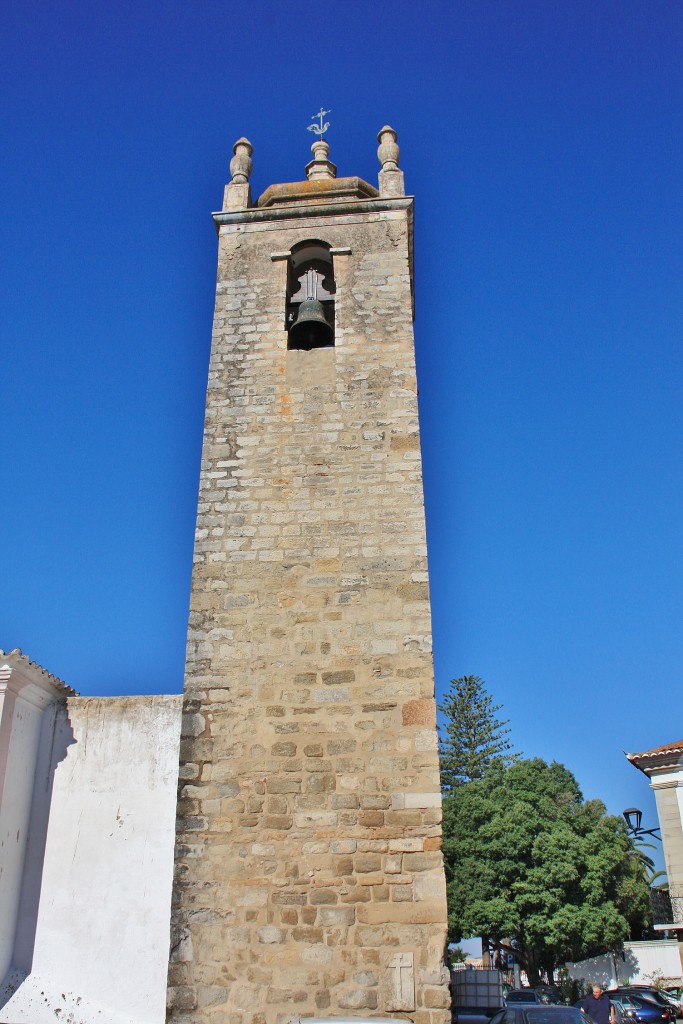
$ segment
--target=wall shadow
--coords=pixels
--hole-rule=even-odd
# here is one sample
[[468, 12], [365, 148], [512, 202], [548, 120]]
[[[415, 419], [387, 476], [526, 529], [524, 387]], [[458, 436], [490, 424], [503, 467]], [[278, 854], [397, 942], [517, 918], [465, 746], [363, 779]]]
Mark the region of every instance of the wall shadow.
[[0, 1010], [5, 1005], [32, 971], [36, 939], [43, 873], [55, 774], [60, 763], [66, 758], [68, 749], [76, 741], [71, 724], [67, 703], [54, 703], [45, 709], [41, 725], [40, 740], [33, 785], [29, 826], [22, 877], [19, 907], [11, 967], [0, 985]]

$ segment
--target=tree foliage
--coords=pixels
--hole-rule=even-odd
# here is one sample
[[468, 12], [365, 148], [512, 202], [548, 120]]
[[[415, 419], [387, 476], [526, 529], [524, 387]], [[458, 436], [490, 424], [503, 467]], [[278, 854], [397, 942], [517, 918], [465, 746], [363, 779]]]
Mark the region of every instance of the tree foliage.
[[641, 869], [633, 855], [624, 824], [618, 818], [607, 815], [600, 800], [584, 802], [575, 777], [562, 764], [526, 759], [509, 766], [495, 762], [483, 778], [457, 787], [444, 800], [444, 849], [448, 887], [450, 942], [473, 936], [487, 937], [498, 948], [512, 950], [533, 984], [538, 984], [542, 973], [551, 978], [556, 964], [593, 955], [620, 944], [634, 927], [640, 929], [649, 912], [649, 896]]
[[646, 883], [650, 887], [655, 886], [660, 887], [659, 879], [666, 878], [666, 872], [655, 870], [655, 861], [644, 851], [649, 850], [655, 850], [658, 848], [652, 843], [648, 843], [637, 837], [630, 837], [631, 847], [631, 853], [638, 863]]
[[512, 744], [505, 738], [510, 731], [507, 727], [508, 720], [499, 720], [496, 716], [503, 705], [494, 705], [492, 696], [488, 693], [484, 681], [477, 676], [464, 676], [451, 681], [449, 690], [439, 708], [446, 720], [440, 735], [439, 749], [442, 786], [446, 792], [465, 783], [482, 778], [488, 768], [496, 762], [508, 766], [520, 755], [512, 754]]

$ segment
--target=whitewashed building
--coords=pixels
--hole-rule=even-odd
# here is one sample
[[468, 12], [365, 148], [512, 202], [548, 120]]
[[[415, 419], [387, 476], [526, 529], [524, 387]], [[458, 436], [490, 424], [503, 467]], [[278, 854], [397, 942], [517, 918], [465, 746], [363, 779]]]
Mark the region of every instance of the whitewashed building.
[[161, 1024], [165, 1008], [181, 702], [179, 696], [79, 697], [71, 688], [16, 650], [0, 657], [0, 1019], [11, 1024], [93, 1024]]

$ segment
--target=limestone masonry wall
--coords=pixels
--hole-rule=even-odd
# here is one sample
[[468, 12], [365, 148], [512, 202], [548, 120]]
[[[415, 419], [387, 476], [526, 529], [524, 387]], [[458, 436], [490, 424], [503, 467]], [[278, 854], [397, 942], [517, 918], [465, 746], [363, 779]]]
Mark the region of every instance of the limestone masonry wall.
[[[185, 685], [169, 992], [170, 1020], [238, 1024], [277, 1024], [296, 1015], [397, 1015], [425, 1024], [442, 1024], [448, 1017], [447, 977], [442, 967], [446, 920], [429, 599], [411, 307], [410, 201], [403, 199], [311, 211], [313, 199], [293, 218], [249, 210], [221, 224], [213, 343], [209, 376]], [[306, 238], [351, 251], [334, 255], [336, 334], [335, 348], [288, 352], [285, 325], [286, 252]]]

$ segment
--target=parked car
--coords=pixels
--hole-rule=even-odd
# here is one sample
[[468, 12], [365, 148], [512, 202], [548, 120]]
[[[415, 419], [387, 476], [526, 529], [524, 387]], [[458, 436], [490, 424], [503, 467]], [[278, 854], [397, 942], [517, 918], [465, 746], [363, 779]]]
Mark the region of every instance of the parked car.
[[561, 1003], [561, 994], [558, 988], [554, 986], [539, 986], [535, 988], [530, 987], [510, 990], [504, 998], [505, 1005], [508, 1006], [515, 1004], [539, 1004], [548, 1005]]
[[504, 1008], [493, 1016], [488, 1024], [593, 1024], [591, 1018], [578, 1008], [551, 1004], [546, 1004], [535, 1002], [519, 1002]]
[[610, 991], [608, 994], [611, 1001], [620, 1012], [623, 1020], [637, 1022], [637, 1024], [672, 1024], [675, 1020], [676, 1013], [673, 1007], [664, 1005], [643, 995], [618, 991]]
[[664, 1008], [673, 1012], [673, 1020], [678, 1015], [680, 1007], [675, 1000], [671, 998], [668, 994], [652, 986], [628, 985], [624, 985], [608, 992], [610, 998], [620, 998], [623, 996], [639, 998], [645, 999], [656, 1003]]
[[663, 990], [663, 993], [677, 1005], [679, 1018], [683, 1016], [683, 989], [677, 985], [672, 987], [668, 987]]

